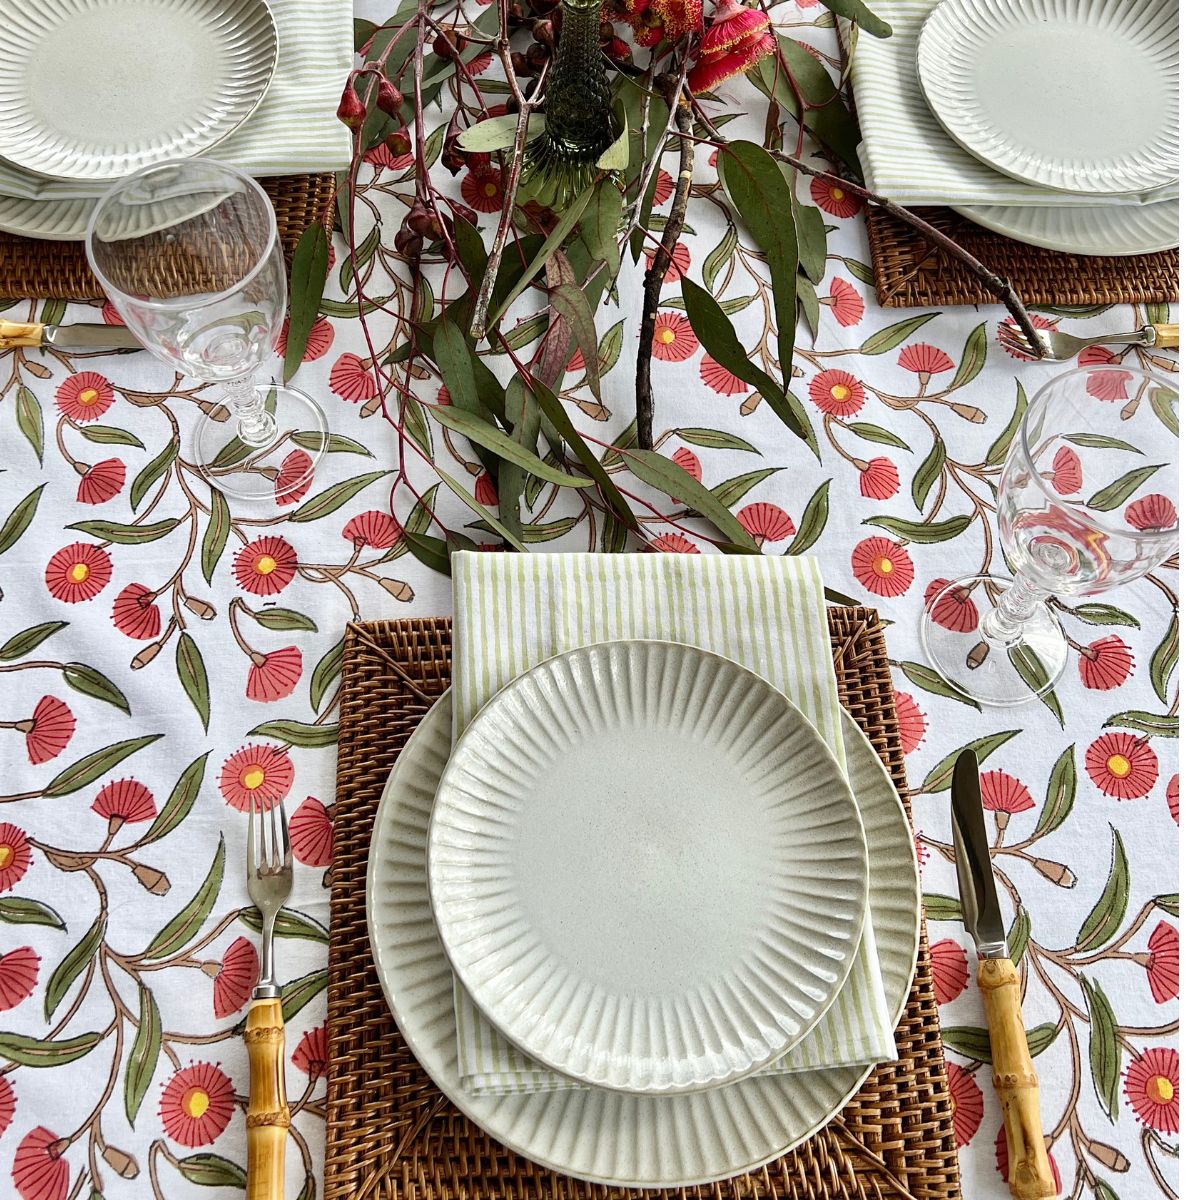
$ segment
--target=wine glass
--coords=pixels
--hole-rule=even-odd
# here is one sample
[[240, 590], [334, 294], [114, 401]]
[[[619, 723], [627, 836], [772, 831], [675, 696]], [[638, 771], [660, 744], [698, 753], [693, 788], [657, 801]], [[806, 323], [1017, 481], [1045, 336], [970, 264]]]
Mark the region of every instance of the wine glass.
[[223, 385], [222, 403], [204, 406], [193, 439], [195, 465], [211, 483], [231, 495], [247, 499], [276, 498], [281, 505], [303, 492], [328, 443], [328, 427], [323, 411], [309, 396], [294, 388], [252, 382], [277, 340], [286, 311], [287, 285], [274, 208], [260, 185], [242, 172], [213, 160], [191, 159], [154, 165], [120, 180], [98, 200], [86, 233], [86, 251], [90, 266], [127, 326], [153, 355], [194, 379]]
[[1170, 382], [1130, 366], [1111, 364], [1073, 370], [1051, 380], [1031, 401], [1011, 445], [998, 483], [997, 510], [1001, 549], [1016, 578], [984, 575], [955, 580], [929, 599], [920, 628], [928, 661], [957, 689], [980, 703], [1005, 706], [1023, 703], [1049, 690], [1065, 670], [1070, 648], [1053, 608], [1065, 606], [1055, 596], [1092, 596], [1141, 577], [1161, 564], [1177, 550], [1178, 393]]

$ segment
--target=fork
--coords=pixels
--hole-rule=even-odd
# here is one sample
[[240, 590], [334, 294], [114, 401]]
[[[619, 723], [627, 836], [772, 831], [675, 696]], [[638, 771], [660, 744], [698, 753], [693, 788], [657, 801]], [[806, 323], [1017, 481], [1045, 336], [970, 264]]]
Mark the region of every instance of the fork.
[[1035, 330], [1042, 353], [1038, 355], [1031, 346], [1025, 333], [1018, 326], [1002, 323], [999, 327], [999, 341], [1010, 351], [1054, 361], [1063, 361], [1071, 359], [1085, 348], [1098, 345], [1137, 345], [1145, 347], [1179, 348], [1179, 326], [1175, 324], [1148, 324], [1132, 332], [1108, 334], [1085, 338], [1056, 330]]
[[280, 987], [275, 977], [273, 938], [276, 916], [292, 890], [293, 861], [282, 800], [270, 809], [250, 807], [247, 846], [247, 887], [251, 901], [259, 911], [262, 923], [261, 977], [253, 992], [244, 1032], [250, 1064], [250, 1082], [246, 1118], [248, 1153], [246, 1200], [282, 1200], [284, 1192], [284, 1157], [290, 1119], [284, 1084], [284, 1026]]

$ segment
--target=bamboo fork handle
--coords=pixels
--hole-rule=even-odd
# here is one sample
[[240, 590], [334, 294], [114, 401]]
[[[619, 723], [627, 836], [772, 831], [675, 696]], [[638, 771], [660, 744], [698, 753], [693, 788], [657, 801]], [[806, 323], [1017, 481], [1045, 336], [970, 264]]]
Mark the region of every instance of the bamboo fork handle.
[[247, 1200], [282, 1200], [284, 1193], [284, 1172], [285, 1150], [290, 1120], [284, 1085], [284, 1026], [281, 1003], [278, 998], [253, 999], [247, 1018], [244, 1036], [248, 1051], [250, 1071], [249, 1099], [246, 1114], [248, 1151]]
[[1179, 324], [1152, 324], [1155, 336], [1154, 346], [1164, 348], [1179, 349]]
[[42, 344], [43, 326], [38, 322], [20, 323], [0, 319], [0, 350], [13, 349], [19, 347], [37, 347]]
[[1058, 1196], [1045, 1146], [1039, 1108], [1039, 1088], [1028, 1047], [1021, 1008], [1019, 979], [1013, 963], [1006, 958], [980, 960], [978, 980], [984, 1003], [992, 1054], [993, 1084], [1001, 1104], [1008, 1151], [1010, 1193], [1018, 1200], [1046, 1200]]

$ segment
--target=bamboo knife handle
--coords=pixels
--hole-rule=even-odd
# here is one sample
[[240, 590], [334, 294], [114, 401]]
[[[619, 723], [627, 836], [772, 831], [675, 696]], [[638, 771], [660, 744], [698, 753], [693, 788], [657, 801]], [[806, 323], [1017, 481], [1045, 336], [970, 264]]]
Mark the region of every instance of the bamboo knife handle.
[[250, 1071], [249, 1097], [246, 1113], [248, 1156], [246, 1200], [282, 1200], [284, 1193], [284, 1173], [285, 1151], [290, 1120], [284, 1085], [284, 1026], [281, 1003], [277, 998], [253, 1000], [247, 1017], [244, 1038], [248, 1052]]
[[1010, 1193], [1018, 1200], [1046, 1200], [1058, 1196], [1045, 1146], [1039, 1108], [1039, 1088], [1028, 1047], [1021, 1008], [1019, 977], [1012, 962], [1005, 958], [980, 960], [978, 980], [983, 999], [992, 1053], [993, 1085], [1001, 1104], [1008, 1151]]
[[1179, 324], [1155, 324], [1151, 326], [1155, 335], [1154, 347], [1179, 349]]
[[6, 350], [21, 347], [37, 347], [42, 344], [43, 336], [43, 325], [37, 322], [25, 323], [19, 323], [6, 320], [0, 320], [0, 350]]

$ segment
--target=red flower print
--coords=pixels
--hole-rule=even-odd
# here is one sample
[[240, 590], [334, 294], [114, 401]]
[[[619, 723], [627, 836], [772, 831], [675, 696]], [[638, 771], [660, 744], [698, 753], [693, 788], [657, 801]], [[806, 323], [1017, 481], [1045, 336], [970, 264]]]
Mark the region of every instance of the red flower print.
[[857, 581], [874, 594], [889, 597], [901, 596], [911, 585], [914, 578], [913, 563], [906, 549], [898, 543], [886, 538], [877, 536], [868, 538], [858, 544], [851, 553], [851, 569]]
[[[1179, 822], [1179, 775], [1175, 774], [1166, 786], [1166, 795], [1169, 811], [1177, 826]], [[2, 855], [3, 840], [0, 836], [0, 855]], [[0, 881], [0, 890], [3, 890], [3, 885]]]
[[682, 361], [690, 357], [699, 346], [699, 342], [686, 317], [676, 313], [661, 313], [656, 317], [653, 337], [652, 354], [655, 358], [675, 362]]
[[105, 324], [112, 325], [124, 325], [123, 320], [110, 300], [103, 303], [101, 310], [102, 319]]
[[860, 492], [863, 497], [878, 500], [887, 500], [898, 493], [900, 485], [898, 470], [892, 461], [885, 457], [877, 457], [859, 466], [860, 473], [859, 482]]
[[40, 958], [30, 946], [20, 947], [0, 956], [0, 1011], [9, 1011], [30, 996], [37, 982]]
[[906, 755], [914, 752], [920, 745], [925, 735], [927, 724], [925, 716], [912, 695], [904, 692], [895, 692], [894, 696], [897, 721], [902, 750]]
[[1177, 929], [1164, 921], [1159, 923], [1151, 934], [1148, 942], [1149, 954], [1145, 963], [1151, 992], [1155, 1002], [1162, 1004], [1177, 997], [1179, 990], [1179, 935]]
[[76, 721], [69, 707], [56, 697], [46, 695], [38, 701], [31, 718], [16, 725], [25, 735], [27, 755], [31, 764], [36, 765], [52, 760], [66, 748], [76, 728]]
[[960, 1150], [971, 1142], [982, 1121], [984, 1104], [982, 1092], [972, 1076], [956, 1063], [946, 1062], [948, 1086], [952, 1102], [952, 1124], [956, 1144]]
[[[677, 243], [664, 276], [664, 283], [677, 282], [682, 276], [686, 274], [691, 262], [690, 251], [685, 243]], [[651, 269], [656, 257], [656, 250], [650, 250], [646, 256], [646, 266], [647, 272]]]
[[88, 467], [80, 477], [76, 497], [77, 502], [95, 505], [107, 502], [120, 493], [126, 479], [126, 466], [120, 459], [110, 458]]
[[861, 382], [848, 372], [838, 369], [821, 370], [809, 383], [809, 396], [819, 410], [831, 416], [846, 417], [854, 415], [862, 408], [865, 401], [865, 393]]
[[[334, 330], [330, 321], [320, 315], [314, 322], [309, 332], [302, 358], [303, 363], [313, 361], [327, 353], [334, 343]], [[274, 348], [276, 353], [281, 357], [285, 355], [290, 328], [290, 318], [285, 318]]]
[[[997, 1170], [1006, 1184], [1009, 1180], [1009, 1158], [1006, 1133], [1002, 1124], [998, 1132], [994, 1143], [995, 1157]], [[1048, 1159], [1051, 1169], [1056, 1195], [1062, 1192], [1061, 1176], [1053, 1154], [1048, 1152]]]
[[1132, 1060], [1125, 1074], [1124, 1089], [1126, 1098], [1140, 1123], [1163, 1133], [1174, 1134], [1179, 1131], [1179, 1056], [1177, 1050], [1166, 1047], [1153, 1047]]
[[357, 404], [374, 397], [378, 394], [378, 386], [369, 362], [347, 352], [339, 356], [334, 362], [330, 372], [329, 387], [337, 395], [344, 400]]
[[312, 1081], [323, 1076], [327, 1073], [328, 1058], [326, 1025], [322, 1024], [306, 1032], [301, 1038], [291, 1057], [292, 1064]]
[[191, 1148], [212, 1143], [226, 1128], [234, 1110], [234, 1091], [230, 1078], [214, 1064], [196, 1062], [176, 1072], [164, 1087], [160, 1104], [160, 1113], [166, 1133], [178, 1144]]
[[112, 611], [112, 621], [118, 631], [133, 639], [146, 640], [157, 638], [161, 629], [161, 614], [154, 602], [156, 596], [142, 583], [133, 583], [126, 586], [115, 599]]
[[403, 170], [414, 164], [414, 156], [410, 153], [397, 155], [390, 149], [385, 140], [363, 154], [363, 160], [375, 166], [389, 170]]
[[953, 361], [942, 349], [927, 343], [915, 343], [904, 347], [899, 356], [899, 364], [902, 368], [917, 374], [927, 380], [932, 375], [950, 371], [954, 365]]
[[230, 756], [222, 766], [218, 783], [219, 789], [228, 804], [242, 813], [249, 811], [252, 803], [256, 811], [272, 806], [286, 796], [294, 781], [294, 768], [286, 750], [281, 747], [253, 743], [244, 747]]
[[958, 588], [940, 595], [952, 581], [942, 578], [931, 580], [924, 594], [925, 607], [930, 611], [931, 618], [936, 624], [956, 632], [967, 633], [974, 631], [978, 625], [978, 610], [967, 588]]
[[674, 192], [674, 181], [666, 170], [660, 169], [656, 178], [654, 193], [654, 206], [662, 205]]
[[1081, 650], [1078, 662], [1080, 676], [1085, 687], [1095, 690], [1111, 690], [1123, 684], [1133, 671], [1134, 663], [1131, 651], [1118, 635], [1109, 635], [1093, 642]]
[[856, 197], [851, 195], [839, 186], [831, 184], [825, 180], [817, 178], [812, 180], [810, 187], [810, 193], [813, 200], [822, 211], [840, 218], [851, 218], [861, 210], [862, 202]]
[[1178, 524], [1177, 510], [1171, 500], [1165, 496], [1157, 493], [1145, 496], [1129, 504], [1124, 511], [1126, 521], [1138, 530], [1170, 530]]
[[830, 283], [830, 294], [827, 300], [832, 314], [839, 325], [843, 327], [855, 326], [862, 318], [865, 310], [863, 297], [847, 280], [835, 276]]
[[468, 171], [463, 177], [460, 187], [462, 198], [472, 209], [482, 213], [492, 213], [500, 210], [503, 200], [503, 182], [501, 174], [496, 168], [489, 166], [481, 166]]
[[698, 554], [700, 552], [697, 546], [684, 536], [673, 533], [669, 533], [656, 536], [650, 541], [649, 545], [660, 552], [673, 553]]
[[92, 811], [108, 820], [110, 834], [115, 834], [125, 822], [138, 823], [152, 820], [157, 812], [152, 793], [142, 782], [129, 778], [111, 782], [102, 788], [91, 805]]
[[[1019, 361], [1030, 362], [1037, 361], [1034, 356], [1013, 348], [1008, 337], [1001, 339], [999, 327], [997, 333], [997, 340], [1009, 356]], [[1034, 329], [1051, 329], [1055, 327], [1055, 322], [1034, 313], [1030, 318]], [[1010, 316], [1000, 322], [1000, 327], [1007, 326], [1010, 331], [1015, 331], [1018, 337], [1022, 336], [1016, 323]]]
[[381, 510], [370, 510], [354, 517], [347, 523], [342, 532], [343, 538], [352, 541], [356, 546], [363, 545], [378, 549], [391, 548], [402, 534], [401, 527], [394, 517]]
[[267, 536], [255, 540], [241, 549], [236, 557], [233, 569], [236, 580], [243, 589], [255, 595], [274, 595], [279, 593], [290, 583], [296, 572], [298, 561], [294, 548], [282, 538], [275, 536]]
[[680, 447], [672, 454], [672, 461], [698, 482], [702, 481], [702, 466], [699, 459], [693, 451], [686, 447]]
[[290, 452], [281, 463], [275, 482], [275, 500], [277, 505], [282, 507], [299, 501], [309, 490], [312, 482], [313, 460], [303, 449], [297, 449]]
[[495, 483], [486, 472], [481, 472], [475, 479], [474, 493], [476, 502], [482, 505], [494, 507], [498, 504], [498, 493]]
[[255, 654], [247, 677], [246, 698], [260, 702], [271, 702], [285, 698], [293, 692], [302, 675], [302, 654], [296, 646], [287, 646], [264, 655]]
[[259, 958], [253, 945], [245, 936], [239, 936], [226, 949], [213, 980], [213, 1007], [216, 1018], [222, 1019], [237, 1013], [249, 1002], [253, 989], [259, 979]]
[[1147, 743], [1139, 740], [1132, 733], [1112, 731], [1104, 734], [1089, 746], [1085, 756], [1085, 769], [1095, 785], [1106, 795], [1125, 800], [1145, 796], [1152, 788], [1158, 776], [1158, 762], [1156, 754]]
[[778, 506], [770, 503], [760, 502], [743, 507], [735, 516], [739, 522], [761, 547], [764, 543], [779, 541], [792, 537], [795, 533], [794, 523], [785, 511]]
[[1119, 361], [1119, 355], [1102, 346], [1093, 346], [1082, 349], [1077, 358], [1078, 365], [1082, 367], [1113, 364]]
[[1056, 453], [1053, 460], [1050, 481], [1056, 492], [1062, 495], [1069, 495], [1079, 491], [1083, 484], [1082, 465], [1078, 455], [1071, 448], [1063, 446]]
[[701, 358], [700, 376], [703, 383], [711, 389], [721, 395], [740, 395], [750, 391], [750, 387], [727, 369], [719, 364], [706, 351]]
[[69, 377], [60, 384], [55, 393], [56, 404], [62, 414], [74, 421], [86, 423], [99, 419], [113, 403], [114, 393], [111, 383], [103, 376], [93, 371], [85, 371]]
[[10, 1125], [15, 1114], [16, 1104], [16, 1098], [7, 1076], [0, 1076], [0, 1138], [4, 1135]]
[[1090, 371], [1085, 381], [1085, 388], [1088, 394], [1101, 401], [1112, 402], [1128, 399], [1128, 385], [1132, 378], [1132, 374], [1126, 371], [1106, 369]]
[[66, 1200], [70, 1178], [69, 1166], [61, 1156], [66, 1147], [66, 1142], [43, 1126], [36, 1126], [19, 1143], [13, 1160], [12, 1177], [21, 1200]]
[[993, 770], [980, 773], [980, 786], [983, 809], [995, 812], [997, 828], [1002, 831], [1006, 828], [1011, 815], [1033, 809], [1034, 803], [1028, 787], [1003, 770]]
[[64, 547], [51, 557], [45, 571], [45, 582], [53, 598], [69, 603], [76, 603], [93, 599], [110, 583], [112, 572], [111, 558], [106, 551], [95, 545], [79, 542]]
[[10, 823], [0, 823], [0, 892], [10, 891], [24, 876], [31, 862], [31, 853], [26, 836], [22, 830]]
[[333, 827], [326, 807], [310, 795], [295, 811], [289, 820], [289, 835], [295, 856], [302, 864], [317, 867], [328, 867], [332, 861]]
[[962, 947], [950, 939], [943, 939], [929, 946], [929, 952], [936, 1003], [940, 1005], [947, 1004], [957, 998], [968, 985], [968, 967], [966, 953]]

